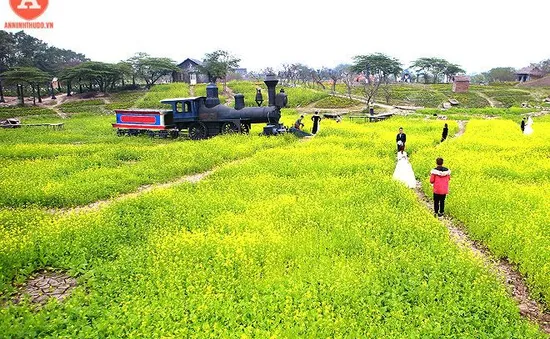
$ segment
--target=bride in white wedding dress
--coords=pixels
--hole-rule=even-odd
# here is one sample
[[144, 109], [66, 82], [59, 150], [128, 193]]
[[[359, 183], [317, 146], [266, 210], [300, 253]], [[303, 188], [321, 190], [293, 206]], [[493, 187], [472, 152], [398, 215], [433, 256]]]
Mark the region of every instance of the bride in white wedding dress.
[[393, 178], [404, 183], [408, 188], [416, 188], [416, 181], [413, 169], [408, 159], [407, 154], [404, 150], [403, 146], [400, 146], [397, 155], [397, 163], [393, 174]]
[[529, 116], [527, 120], [527, 122], [525, 126], [524, 133], [525, 135], [529, 135], [533, 133], [534, 131], [532, 127], [533, 123], [533, 120], [531, 116]]

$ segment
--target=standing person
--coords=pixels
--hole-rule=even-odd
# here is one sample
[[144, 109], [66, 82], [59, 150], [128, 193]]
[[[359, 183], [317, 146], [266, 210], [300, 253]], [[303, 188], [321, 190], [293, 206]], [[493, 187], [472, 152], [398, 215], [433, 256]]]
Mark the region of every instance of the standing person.
[[445, 123], [442, 134], [442, 137], [441, 142], [442, 142], [447, 139], [448, 133], [448, 125], [449, 124]]
[[403, 146], [403, 149], [405, 149], [406, 138], [406, 134], [403, 132], [403, 128], [401, 126], [399, 129], [399, 132], [396, 137], [397, 148], [398, 152], [401, 145]]
[[523, 134], [525, 130], [525, 123], [526, 125], [525, 118], [523, 118], [520, 124], [520, 127]]
[[301, 115], [299, 119], [297, 119], [294, 125], [294, 128], [298, 129], [296, 130], [300, 130], [304, 127], [304, 123], [303, 125], [302, 121], [304, 117], [304, 115]]
[[321, 118], [318, 111], [316, 111], [314, 115], [311, 118], [312, 122], [313, 120], [312, 134], [316, 134], [318, 132]]
[[409, 188], [416, 188], [416, 180], [412, 166], [409, 161], [406, 153], [403, 146], [400, 146], [399, 150], [397, 154], [397, 161], [393, 176], [394, 179], [402, 182]]
[[440, 217], [444, 215], [445, 201], [446, 196], [449, 191], [449, 184], [451, 171], [447, 168], [443, 166], [443, 162], [444, 162], [442, 158], [437, 158], [436, 161], [437, 167], [431, 170], [430, 175], [430, 182], [433, 186], [434, 212], [434, 216], [438, 216]]
[[533, 123], [531, 116], [529, 116], [525, 125], [524, 134], [529, 135], [533, 133], [534, 131], [532, 127]]

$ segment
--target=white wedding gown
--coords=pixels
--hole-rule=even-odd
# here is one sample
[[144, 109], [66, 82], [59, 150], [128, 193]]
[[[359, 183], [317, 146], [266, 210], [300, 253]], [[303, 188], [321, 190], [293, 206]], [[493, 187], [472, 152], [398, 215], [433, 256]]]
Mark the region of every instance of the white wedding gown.
[[408, 188], [416, 188], [416, 181], [413, 169], [408, 159], [406, 152], [398, 152], [397, 157], [397, 162], [393, 176], [393, 178], [404, 183]]
[[533, 123], [533, 121], [531, 117], [529, 117], [525, 126], [524, 130], [524, 134], [529, 135], [533, 133], [534, 131], [532, 127]]

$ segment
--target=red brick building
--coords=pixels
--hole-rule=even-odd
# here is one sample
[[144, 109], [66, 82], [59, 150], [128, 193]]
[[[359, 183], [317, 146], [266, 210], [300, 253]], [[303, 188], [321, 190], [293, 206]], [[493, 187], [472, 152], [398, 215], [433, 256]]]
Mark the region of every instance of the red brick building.
[[452, 92], [459, 93], [469, 92], [470, 79], [470, 77], [462, 75], [456, 75], [458, 76], [454, 76], [452, 88]]

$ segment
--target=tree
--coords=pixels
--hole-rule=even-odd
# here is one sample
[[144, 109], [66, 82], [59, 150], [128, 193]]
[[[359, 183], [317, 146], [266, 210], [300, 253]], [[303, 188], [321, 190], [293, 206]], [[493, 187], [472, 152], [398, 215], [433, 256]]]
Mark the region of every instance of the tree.
[[536, 64], [536, 66], [540, 69], [546, 74], [550, 73], [550, 59], [546, 59]]
[[24, 106], [24, 101], [23, 84], [27, 84], [31, 86], [33, 93], [33, 105], [36, 105], [36, 90], [38, 90], [38, 94], [39, 102], [41, 102], [40, 91], [40, 85], [48, 80], [50, 76], [46, 73], [37, 68], [33, 67], [23, 67], [10, 70], [2, 73], [2, 77], [5, 79], [6, 83], [15, 85], [19, 88], [21, 88], [19, 92], [20, 104]]
[[146, 81], [146, 88], [150, 88], [163, 76], [173, 74], [171, 73], [179, 70], [174, 61], [168, 58], [145, 57], [137, 60], [137, 75]]
[[444, 70], [443, 71], [444, 76], [445, 74], [446, 80], [447, 82], [457, 74], [461, 73], [465, 73], [465, 72], [459, 65], [448, 63]]
[[150, 57], [150, 55], [146, 53], [142, 52], [137, 52], [133, 57], [129, 58], [126, 62], [128, 62], [131, 66], [133, 71], [132, 76], [132, 85], [136, 87], [136, 78], [139, 77], [139, 69], [141, 61], [146, 58]]
[[[15, 47], [14, 45], [15, 41], [10, 33], [5, 32], [0, 30], [0, 74], [8, 70], [13, 66], [14, 62], [14, 55]], [[3, 92], [3, 88], [2, 79], [0, 76], [0, 102], [5, 102]]]
[[[120, 61], [120, 62], [116, 64], [116, 66], [120, 75], [121, 85], [125, 87], [125, 78], [133, 78], [134, 72], [133, 68], [131, 63], [127, 61]], [[135, 84], [136, 83], [132, 84], [135, 85]]]
[[498, 82], [515, 81], [516, 79], [515, 69], [512, 67], [498, 67], [490, 69], [487, 73], [486, 71], [486, 77], [489, 82]]
[[369, 75], [376, 75], [387, 83], [389, 75], [393, 75], [396, 79], [402, 70], [401, 65], [397, 58], [393, 58], [381, 53], [373, 53], [375, 54], [363, 55], [359, 55], [354, 57], [355, 62], [352, 66], [352, 70], [357, 73], [360, 73], [365, 71], [367, 79], [370, 83]]
[[316, 69], [311, 69], [311, 72], [310, 72], [313, 82], [317, 84], [324, 90], [326, 89], [324, 84], [322, 82], [323, 79], [327, 78], [330, 70], [324, 67], [323, 68], [315, 70]]
[[82, 86], [83, 82], [87, 82], [89, 85], [89, 90], [92, 90], [94, 83], [98, 85], [100, 91], [106, 93], [109, 87], [113, 88], [115, 83], [120, 79], [122, 75], [118, 65], [99, 62], [88, 61], [76, 66], [64, 69], [60, 76], [61, 79], [67, 81], [67, 95], [70, 96], [71, 86], [74, 81], [78, 81], [80, 88], [80, 93], [82, 93]]
[[433, 83], [437, 83], [441, 75], [445, 75], [448, 78], [465, 71], [458, 66], [459, 65], [449, 63], [447, 60], [439, 58], [428, 58], [424, 57], [416, 60], [412, 63], [411, 68], [415, 69], [417, 74], [417, 80], [421, 75], [424, 79], [424, 83], [428, 83], [430, 76], [433, 78]]
[[205, 54], [201, 68], [209, 77], [209, 81], [214, 82], [218, 79], [223, 79], [224, 91], [225, 93], [227, 91], [226, 78], [228, 73], [233, 70], [239, 66], [240, 59], [235, 57], [228, 52], [222, 50], [218, 50], [211, 53]]
[[354, 72], [353, 71], [351, 66], [347, 64], [347, 67], [343, 67], [341, 73], [342, 80], [346, 86], [347, 90], [348, 97], [351, 99], [351, 91], [354, 81], [356, 77], [356, 73]]

